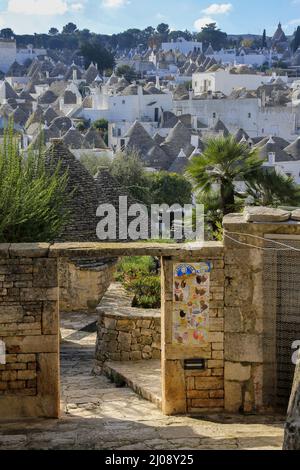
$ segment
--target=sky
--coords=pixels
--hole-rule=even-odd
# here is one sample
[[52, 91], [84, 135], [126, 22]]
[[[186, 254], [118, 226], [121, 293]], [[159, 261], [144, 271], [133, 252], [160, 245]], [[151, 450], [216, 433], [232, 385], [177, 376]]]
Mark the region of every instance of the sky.
[[18, 34], [47, 32], [51, 26], [60, 29], [68, 22], [72, 21], [81, 29], [87, 28], [94, 32], [104, 34], [111, 34], [123, 31], [130, 28], [137, 28], [142, 29], [148, 26], [156, 26], [162, 22], [169, 24], [171, 29], [200, 31], [202, 26], [209, 22], [216, 22], [221, 29], [229, 34], [237, 34], [244, 33], [261, 34], [265, 27], [269, 36], [273, 34], [280, 20], [286, 33], [291, 35], [300, 23], [300, 0], [235, 0], [216, 3], [203, 0], [0, 0], [0, 28], [10, 27]]

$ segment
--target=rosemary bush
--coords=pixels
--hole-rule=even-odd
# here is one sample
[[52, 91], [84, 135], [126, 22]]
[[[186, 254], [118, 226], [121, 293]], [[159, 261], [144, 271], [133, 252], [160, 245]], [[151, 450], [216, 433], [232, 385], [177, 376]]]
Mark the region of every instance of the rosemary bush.
[[36, 242], [51, 241], [57, 237], [68, 220], [69, 216], [66, 206], [66, 201], [69, 196], [66, 192], [68, 175], [60, 173], [60, 164], [51, 171], [47, 171], [45, 152], [41, 145], [35, 150], [29, 148], [26, 152], [20, 150], [18, 137], [14, 133], [13, 126], [9, 125], [4, 134], [3, 142], [0, 146], [0, 242]]

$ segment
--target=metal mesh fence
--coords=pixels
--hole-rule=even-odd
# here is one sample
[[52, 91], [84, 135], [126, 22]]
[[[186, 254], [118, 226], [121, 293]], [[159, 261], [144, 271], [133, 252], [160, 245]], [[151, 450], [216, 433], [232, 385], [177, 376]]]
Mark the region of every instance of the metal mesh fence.
[[[292, 360], [295, 344], [300, 338], [300, 241], [290, 240], [279, 241], [290, 246], [291, 250], [285, 250], [273, 241], [269, 240], [265, 242], [265, 248], [274, 248], [264, 252], [264, 271], [263, 275], [264, 297], [264, 345], [266, 362], [269, 366], [269, 378], [267, 373], [264, 379], [270, 383], [266, 385], [267, 394], [273, 397], [274, 402], [278, 408], [287, 408], [291, 391], [295, 369], [295, 365]], [[273, 384], [273, 393], [269, 388]], [[297, 249], [298, 251], [293, 250], [292, 247]]]

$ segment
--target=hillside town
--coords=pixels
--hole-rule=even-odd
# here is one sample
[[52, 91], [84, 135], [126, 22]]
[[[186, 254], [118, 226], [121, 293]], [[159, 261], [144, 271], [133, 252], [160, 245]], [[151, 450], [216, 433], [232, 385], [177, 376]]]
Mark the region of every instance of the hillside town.
[[[135, 468], [151, 465], [202, 465], [202, 450], [300, 450], [300, 27], [296, 18], [275, 23], [261, 28], [262, 20], [252, 29], [258, 34], [231, 34], [220, 27], [220, 20], [238, 12], [232, 3], [206, 5], [192, 32], [161, 23], [157, 27], [106, 29], [106, 23], [120, 17], [127, 26], [133, 25], [129, 12], [147, 2], [104, 0], [91, 6], [90, 0], [55, 0], [56, 14], [48, 1], [11, 0], [0, 21], [0, 450], [99, 450], [99, 465], [119, 464]], [[98, 18], [86, 10], [105, 14], [97, 33], [81, 26], [95, 27]], [[32, 19], [40, 19], [39, 32], [47, 25], [47, 33], [29, 31]], [[155, 11], [155, 20], [168, 21], [165, 14]], [[195, 8], [184, 4], [186, 14]], [[27, 20], [21, 28], [22, 13]]]
[[[90, 152], [97, 156], [105, 154], [112, 158], [120, 150], [135, 149], [139, 154], [144, 166], [151, 171], [160, 170], [182, 173], [191, 157], [201, 153], [205, 139], [214, 135], [234, 135], [238, 141], [245, 141], [249, 146], [258, 147], [262, 157], [270, 165], [300, 182], [300, 78], [298, 74], [300, 66], [300, 46], [293, 52], [280, 23], [265, 48], [251, 49], [244, 47], [229, 49], [214, 50], [211, 44], [205, 49], [202, 43], [179, 38], [175, 41], [162, 43], [159, 49], [117, 51], [114, 70], [109, 76], [92, 61], [86, 69], [82, 65], [83, 59], [75, 54], [71, 59], [67, 51], [36, 49], [30, 44], [24, 49], [17, 48], [15, 39], [0, 38], [0, 69], [3, 77], [0, 86], [0, 125], [3, 130], [9, 121], [13, 120], [15, 129], [19, 134], [22, 147], [33, 146], [43, 137], [47, 146], [53, 138], [61, 138], [77, 157]], [[93, 124], [101, 119], [107, 121], [108, 131], [105, 143], [102, 135], [93, 128]], [[126, 77], [118, 72], [122, 70], [135, 72], [136, 77]], [[275, 66], [280, 60], [287, 67], [282, 70]], [[266, 72], [261, 71], [263, 63], [267, 66]]]

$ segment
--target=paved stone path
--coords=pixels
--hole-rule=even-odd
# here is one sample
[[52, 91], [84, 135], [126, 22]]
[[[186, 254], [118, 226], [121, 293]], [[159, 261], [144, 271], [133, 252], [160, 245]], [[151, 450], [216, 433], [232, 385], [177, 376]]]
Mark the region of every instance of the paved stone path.
[[14, 422], [0, 422], [0, 449], [112, 449], [116, 450], [149, 449], [181, 449], [281, 449], [283, 437], [283, 417], [246, 417], [222, 415], [195, 418], [183, 417], [166, 417], [151, 403], [139, 397], [130, 388], [116, 388], [106, 377], [92, 375], [95, 338], [95, 316], [82, 313], [68, 315], [62, 315], [62, 350], [61, 359], [62, 381], [62, 418], [58, 420], [30, 420]]

